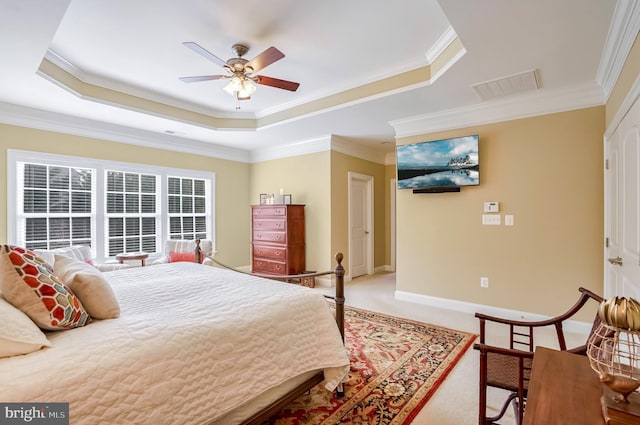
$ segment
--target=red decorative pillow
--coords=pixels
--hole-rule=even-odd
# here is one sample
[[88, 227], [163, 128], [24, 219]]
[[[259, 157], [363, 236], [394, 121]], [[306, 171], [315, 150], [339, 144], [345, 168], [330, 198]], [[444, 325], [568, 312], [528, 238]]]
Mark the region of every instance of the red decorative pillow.
[[41, 328], [49, 330], [55, 330], [68, 329], [83, 326], [89, 322], [90, 318], [80, 301], [49, 269], [44, 261], [31, 251], [18, 247], [4, 244], [0, 249], [0, 290], [7, 301], [25, 313]]
[[[169, 261], [170, 263], [177, 262], [195, 262], [195, 252], [170, 252], [169, 255]], [[201, 254], [201, 263], [204, 262], [205, 257], [204, 254]]]

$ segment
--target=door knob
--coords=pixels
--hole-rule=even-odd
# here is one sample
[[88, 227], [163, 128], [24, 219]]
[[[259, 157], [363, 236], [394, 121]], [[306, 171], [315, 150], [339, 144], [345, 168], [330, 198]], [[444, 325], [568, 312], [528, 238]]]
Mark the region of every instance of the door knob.
[[363, 233], [368, 234], [369, 234], [369, 231], [366, 231]]
[[617, 256], [619, 257], [611, 258], [608, 259], [608, 260], [611, 264], [621, 266], [623, 265], [623, 261], [621, 257]]

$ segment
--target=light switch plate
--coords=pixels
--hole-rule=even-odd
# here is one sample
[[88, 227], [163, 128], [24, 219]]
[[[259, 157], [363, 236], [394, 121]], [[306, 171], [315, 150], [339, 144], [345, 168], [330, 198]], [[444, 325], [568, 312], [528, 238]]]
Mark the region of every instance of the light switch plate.
[[485, 225], [500, 225], [501, 223], [501, 215], [485, 214], [483, 215], [482, 216], [482, 224]]

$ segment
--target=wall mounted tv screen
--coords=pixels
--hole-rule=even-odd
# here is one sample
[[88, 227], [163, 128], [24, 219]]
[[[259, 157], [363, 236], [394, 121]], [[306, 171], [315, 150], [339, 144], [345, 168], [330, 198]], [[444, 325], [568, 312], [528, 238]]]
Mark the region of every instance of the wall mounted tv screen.
[[398, 189], [429, 189], [446, 188], [475, 185], [479, 185], [479, 178], [478, 135], [469, 136], [397, 146], [397, 157]]

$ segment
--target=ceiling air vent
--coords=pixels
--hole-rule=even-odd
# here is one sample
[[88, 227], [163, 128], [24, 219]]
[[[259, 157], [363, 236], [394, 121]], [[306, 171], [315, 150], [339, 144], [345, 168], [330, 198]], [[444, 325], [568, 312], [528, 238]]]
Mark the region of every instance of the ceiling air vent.
[[481, 99], [485, 101], [533, 90], [540, 88], [536, 70], [533, 70], [525, 72], [477, 84], [472, 86]]

